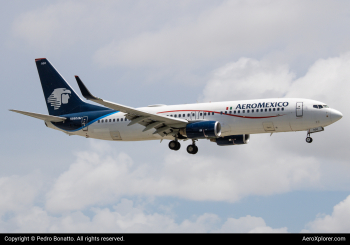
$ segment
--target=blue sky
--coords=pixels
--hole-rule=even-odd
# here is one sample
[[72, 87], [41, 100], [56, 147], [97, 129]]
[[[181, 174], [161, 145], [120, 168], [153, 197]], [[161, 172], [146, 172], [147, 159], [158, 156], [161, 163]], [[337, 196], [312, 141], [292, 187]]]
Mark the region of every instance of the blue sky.
[[[350, 71], [350, 35], [347, 30], [350, 20], [348, 1], [254, 1], [2, 1], [0, 18], [1, 37], [0, 48], [1, 54], [0, 92], [2, 117], [0, 179], [0, 232], [350, 232], [350, 188], [348, 98]], [[252, 135], [249, 145], [222, 147], [207, 141], [199, 141], [199, 153], [193, 156], [186, 153], [185, 145], [177, 152], [169, 151], [166, 141], [130, 142], [107, 142], [67, 135], [47, 128], [42, 121], [7, 111], [13, 109], [43, 113], [47, 112], [34, 58], [48, 58], [75, 90], [79, 91], [73, 75], [79, 75], [93, 93], [105, 99], [129, 106], [138, 107], [154, 104], [174, 104], [282, 97], [297, 97], [319, 100], [342, 112], [344, 117], [338, 122], [313, 135], [313, 144], [305, 144], [306, 132]]]

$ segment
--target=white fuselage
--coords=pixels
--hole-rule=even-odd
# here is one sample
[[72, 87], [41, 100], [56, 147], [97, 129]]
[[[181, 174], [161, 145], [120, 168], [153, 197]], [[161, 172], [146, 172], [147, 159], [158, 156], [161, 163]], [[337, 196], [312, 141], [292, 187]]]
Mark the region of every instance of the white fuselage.
[[[318, 127], [324, 127], [329, 125], [341, 118], [341, 113], [331, 108], [315, 108], [314, 105], [326, 105], [322, 102], [306, 99], [285, 98], [279, 99], [274, 98], [266, 99], [220, 102], [157, 106], [138, 108], [140, 110], [147, 112], [194, 121], [198, 120], [219, 121], [222, 127], [221, 136], [249, 134], [271, 133], [297, 131], [304, 131]], [[158, 134], [153, 134], [155, 130], [142, 131], [145, 127], [139, 124], [127, 125], [131, 122], [125, 119], [125, 113], [119, 112], [103, 117], [84, 128], [73, 132], [61, 130], [51, 123], [47, 121], [47, 125], [51, 128], [65, 132], [71, 135], [78, 135], [93, 138], [107, 140], [137, 141], [144, 140], [171, 139], [175, 138], [172, 136], [162, 136]]]

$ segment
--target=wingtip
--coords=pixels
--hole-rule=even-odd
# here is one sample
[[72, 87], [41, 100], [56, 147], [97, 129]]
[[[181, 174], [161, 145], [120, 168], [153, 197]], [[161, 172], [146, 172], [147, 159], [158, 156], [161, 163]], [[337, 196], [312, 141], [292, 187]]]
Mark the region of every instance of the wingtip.
[[97, 99], [96, 97], [91, 94], [91, 93], [84, 84], [78, 76], [75, 76], [77, 82], [81, 92], [84, 97], [89, 100], [96, 99]]

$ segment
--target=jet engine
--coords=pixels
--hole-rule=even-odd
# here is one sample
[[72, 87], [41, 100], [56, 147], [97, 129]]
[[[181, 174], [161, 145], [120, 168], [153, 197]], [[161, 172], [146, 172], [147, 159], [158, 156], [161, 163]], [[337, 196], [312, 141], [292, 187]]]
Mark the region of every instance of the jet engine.
[[180, 129], [179, 133], [183, 136], [192, 139], [200, 139], [216, 137], [220, 137], [221, 133], [221, 126], [220, 122], [216, 121], [203, 121], [199, 122], [190, 123], [184, 128]]
[[250, 138], [250, 134], [245, 134], [241, 135], [232, 135], [219, 138], [215, 139], [211, 139], [212, 142], [216, 142], [219, 146], [233, 145], [237, 145], [246, 144], [248, 143]]

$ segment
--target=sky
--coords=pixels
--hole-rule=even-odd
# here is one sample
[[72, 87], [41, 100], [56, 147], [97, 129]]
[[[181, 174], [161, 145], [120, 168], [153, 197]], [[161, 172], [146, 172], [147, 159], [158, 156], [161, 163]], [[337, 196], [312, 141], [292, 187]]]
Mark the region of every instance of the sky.
[[[0, 232], [65, 232], [248, 233], [304, 233], [350, 232], [350, 162], [349, 139], [350, 43], [350, 1], [275, 1], [271, 0], [249, 1], [152, 1], [5, 1], [1, 0], [0, 17], [0, 63], [1, 105], [0, 218]], [[14, 109], [47, 114], [47, 109], [35, 63], [35, 58], [47, 58], [74, 89], [79, 91], [73, 75], [78, 75], [95, 95], [114, 102], [134, 107], [140, 107], [155, 104], [174, 104], [271, 98], [305, 98], [321, 101], [344, 114], [341, 120], [325, 128], [324, 132], [313, 134], [312, 145], [305, 142], [306, 132], [251, 135], [247, 145], [220, 147], [204, 139], [198, 142], [199, 151], [195, 156], [186, 153], [186, 142], [178, 152], [169, 150], [167, 141], [117, 142], [103, 141], [68, 135], [45, 127], [43, 121], [8, 111]]]

